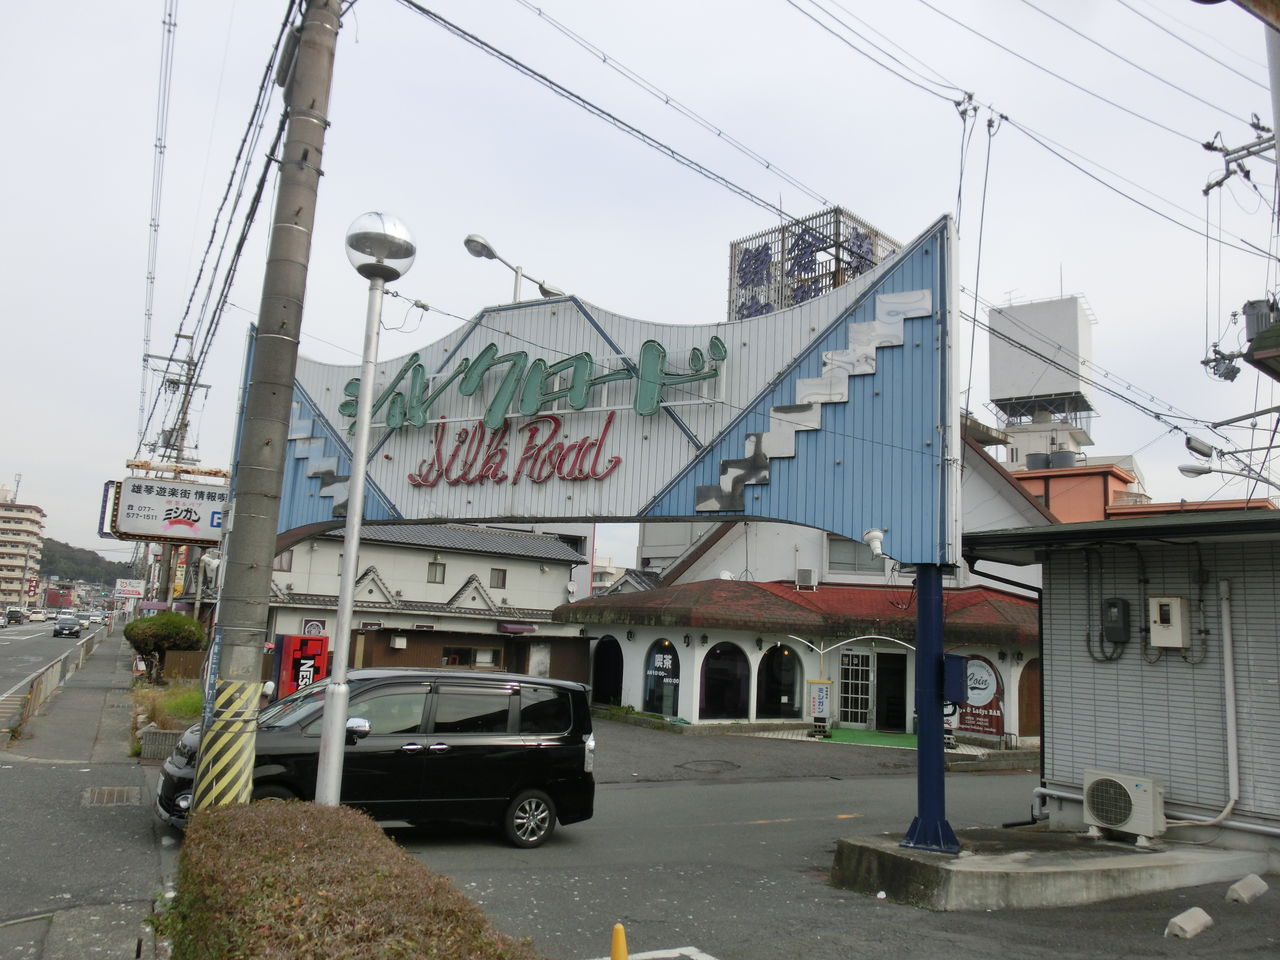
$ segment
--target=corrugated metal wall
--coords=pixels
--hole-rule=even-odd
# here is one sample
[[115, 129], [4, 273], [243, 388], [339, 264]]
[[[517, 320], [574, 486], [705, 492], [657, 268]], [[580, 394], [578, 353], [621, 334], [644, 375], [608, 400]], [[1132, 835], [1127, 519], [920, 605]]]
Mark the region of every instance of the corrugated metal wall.
[[[1097, 767], [1154, 776], [1165, 784], [1167, 802], [1203, 806], [1215, 813], [1227, 802], [1228, 790], [1220, 580], [1230, 581], [1241, 774], [1238, 814], [1280, 815], [1280, 604], [1276, 600], [1274, 571], [1280, 558], [1280, 545], [1259, 543], [1222, 545], [1171, 544], [1124, 546], [1054, 552], [1044, 566], [1045, 773], [1050, 782], [1080, 785], [1084, 768]], [[1144, 659], [1141, 629], [1148, 615], [1146, 599], [1153, 596], [1187, 597], [1192, 641], [1189, 650], [1165, 650], [1157, 661], [1152, 648]], [[1099, 663], [1089, 653], [1102, 654], [1098, 641], [1102, 602], [1108, 598], [1125, 598], [1130, 604], [1131, 640], [1119, 659]], [[1139, 582], [1145, 566], [1147, 585]]]

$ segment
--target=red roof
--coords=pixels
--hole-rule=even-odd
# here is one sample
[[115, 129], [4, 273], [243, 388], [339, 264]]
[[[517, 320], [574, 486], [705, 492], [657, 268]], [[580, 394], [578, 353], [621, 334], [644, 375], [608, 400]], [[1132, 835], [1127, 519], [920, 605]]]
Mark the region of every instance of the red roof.
[[[790, 633], [810, 637], [847, 637], [875, 632], [908, 640], [914, 636], [917, 612], [915, 591], [911, 586], [853, 585], [822, 585], [816, 590], [799, 591], [791, 582], [754, 582], [716, 579], [639, 592], [596, 597], [564, 605], [554, 610], [553, 621], [591, 624], [665, 626], [691, 629], [716, 628], [775, 633]], [[977, 642], [1035, 644], [1039, 634], [1037, 602], [1030, 599], [983, 586], [944, 590], [944, 640], [949, 643]]]

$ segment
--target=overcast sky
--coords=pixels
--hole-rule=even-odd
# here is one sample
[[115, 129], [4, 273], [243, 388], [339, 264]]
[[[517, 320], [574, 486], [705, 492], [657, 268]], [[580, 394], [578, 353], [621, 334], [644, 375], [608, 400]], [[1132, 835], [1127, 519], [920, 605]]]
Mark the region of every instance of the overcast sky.
[[[1252, 141], [1251, 113], [1270, 125], [1263, 26], [1230, 2], [1207, 7], [1184, 0], [1033, 0], [1079, 33], [1047, 18], [1027, 0], [929, 0], [971, 31], [916, 0], [615, 0], [537, 0], [544, 17], [519, 0], [437, 0], [430, 8], [478, 37], [793, 216], [837, 202], [905, 243], [944, 213], [959, 213], [959, 283], [994, 304], [1081, 292], [1096, 315], [1093, 359], [1122, 393], [1168, 414], [1212, 422], [1274, 405], [1274, 383], [1245, 367], [1234, 383], [1209, 378], [1200, 362], [1212, 341], [1239, 350], [1244, 328], [1229, 315], [1275, 287], [1268, 259], [1275, 165], [1261, 158], [1206, 198], [1201, 192], [1223, 161], [1199, 145], [1217, 135], [1232, 148]], [[396, 357], [434, 340], [483, 307], [509, 300], [513, 276], [498, 263], [469, 257], [461, 240], [476, 231], [531, 275], [623, 315], [681, 324], [725, 318], [729, 242], [776, 224], [776, 216], [587, 113], [394, 0], [358, 0], [340, 33], [302, 339], [304, 354], [333, 363], [359, 359], [366, 287], [343, 256], [344, 229], [364, 210], [387, 209], [413, 228], [420, 256], [396, 289], [435, 308], [425, 315], [388, 300], [381, 357]], [[0, 50], [9, 137], [0, 161], [3, 204], [4, 429], [0, 481], [48, 512], [46, 535], [126, 560], [132, 548], [95, 536], [103, 482], [120, 476], [138, 444], [141, 396], [149, 410], [158, 385], [142, 378], [149, 230], [164, 2], [9, 4]], [[207, 291], [193, 282], [286, 4], [267, 0], [212, 3], [178, 4], [149, 351], [167, 355], [193, 289], [197, 315]], [[193, 418], [204, 465], [228, 466], [245, 333], [259, 302], [269, 200], [250, 238], [201, 381], [211, 386]], [[1182, 479], [1183, 436], [1120, 401], [1100, 395], [1090, 454], [1137, 454], [1155, 499], [1243, 497], [1245, 485]], [[986, 337], [978, 336], [970, 369], [970, 325], [962, 325], [954, 352], [973, 412], [988, 422]], [[1239, 449], [1267, 445], [1273, 419], [1228, 434]], [[253, 183], [280, 111], [277, 88], [251, 164]], [[1162, 215], [1144, 209], [1056, 157], [1032, 135]], [[967, 90], [978, 106], [969, 141], [955, 104]], [[629, 565], [628, 549], [604, 538], [599, 551]], [[676, 100], [722, 135], [684, 117], [664, 99]], [[822, 14], [824, 7], [862, 36], [858, 38]], [[1190, 420], [1173, 421], [1222, 446]]]

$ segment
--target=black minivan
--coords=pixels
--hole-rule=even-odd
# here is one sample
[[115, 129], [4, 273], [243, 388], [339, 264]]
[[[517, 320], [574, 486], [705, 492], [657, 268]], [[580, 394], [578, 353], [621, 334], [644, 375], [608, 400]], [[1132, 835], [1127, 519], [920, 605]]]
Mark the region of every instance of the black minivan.
[[[513, 674], [421, 669], [366, 668], [349, 671], [350, 694], [340, 802], [366, 811], [376, 819], [420, 823], [452, 820], [498, 824], [511, 844], [536, 848], [550, 837], [557, 821], [565, 825], [591, 818], [594, 804], [594, 739], [586, 684]], [[269, 706], [258, 715], [253, 799], [314, 799], [326, 680], [320, 680]], [[155, 809], [161, 819], [175, 826], [184, 827], [190, 806], [200, 733], [199, 724], [186, 731], [163, 766]]]

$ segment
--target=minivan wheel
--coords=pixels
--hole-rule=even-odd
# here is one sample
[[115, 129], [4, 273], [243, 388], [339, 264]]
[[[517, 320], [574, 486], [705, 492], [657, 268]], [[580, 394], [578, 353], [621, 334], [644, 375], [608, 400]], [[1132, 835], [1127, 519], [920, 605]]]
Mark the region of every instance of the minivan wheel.
[[554, 803], [547, 794], [539, 790], [526, 790], [517, 795], [508, 806], [503, 823], [503, 830], [508, 840], [515, 846], [523, 848], [533, 848], [541, 845], [551, 836], [555, 828], [556, 812]]
[[261, 786], [255, 786], [252, 792], [251, 801], [279, 802], [297, 799], [297, 795], [287, 788], [276, 784], [268, 784]]

